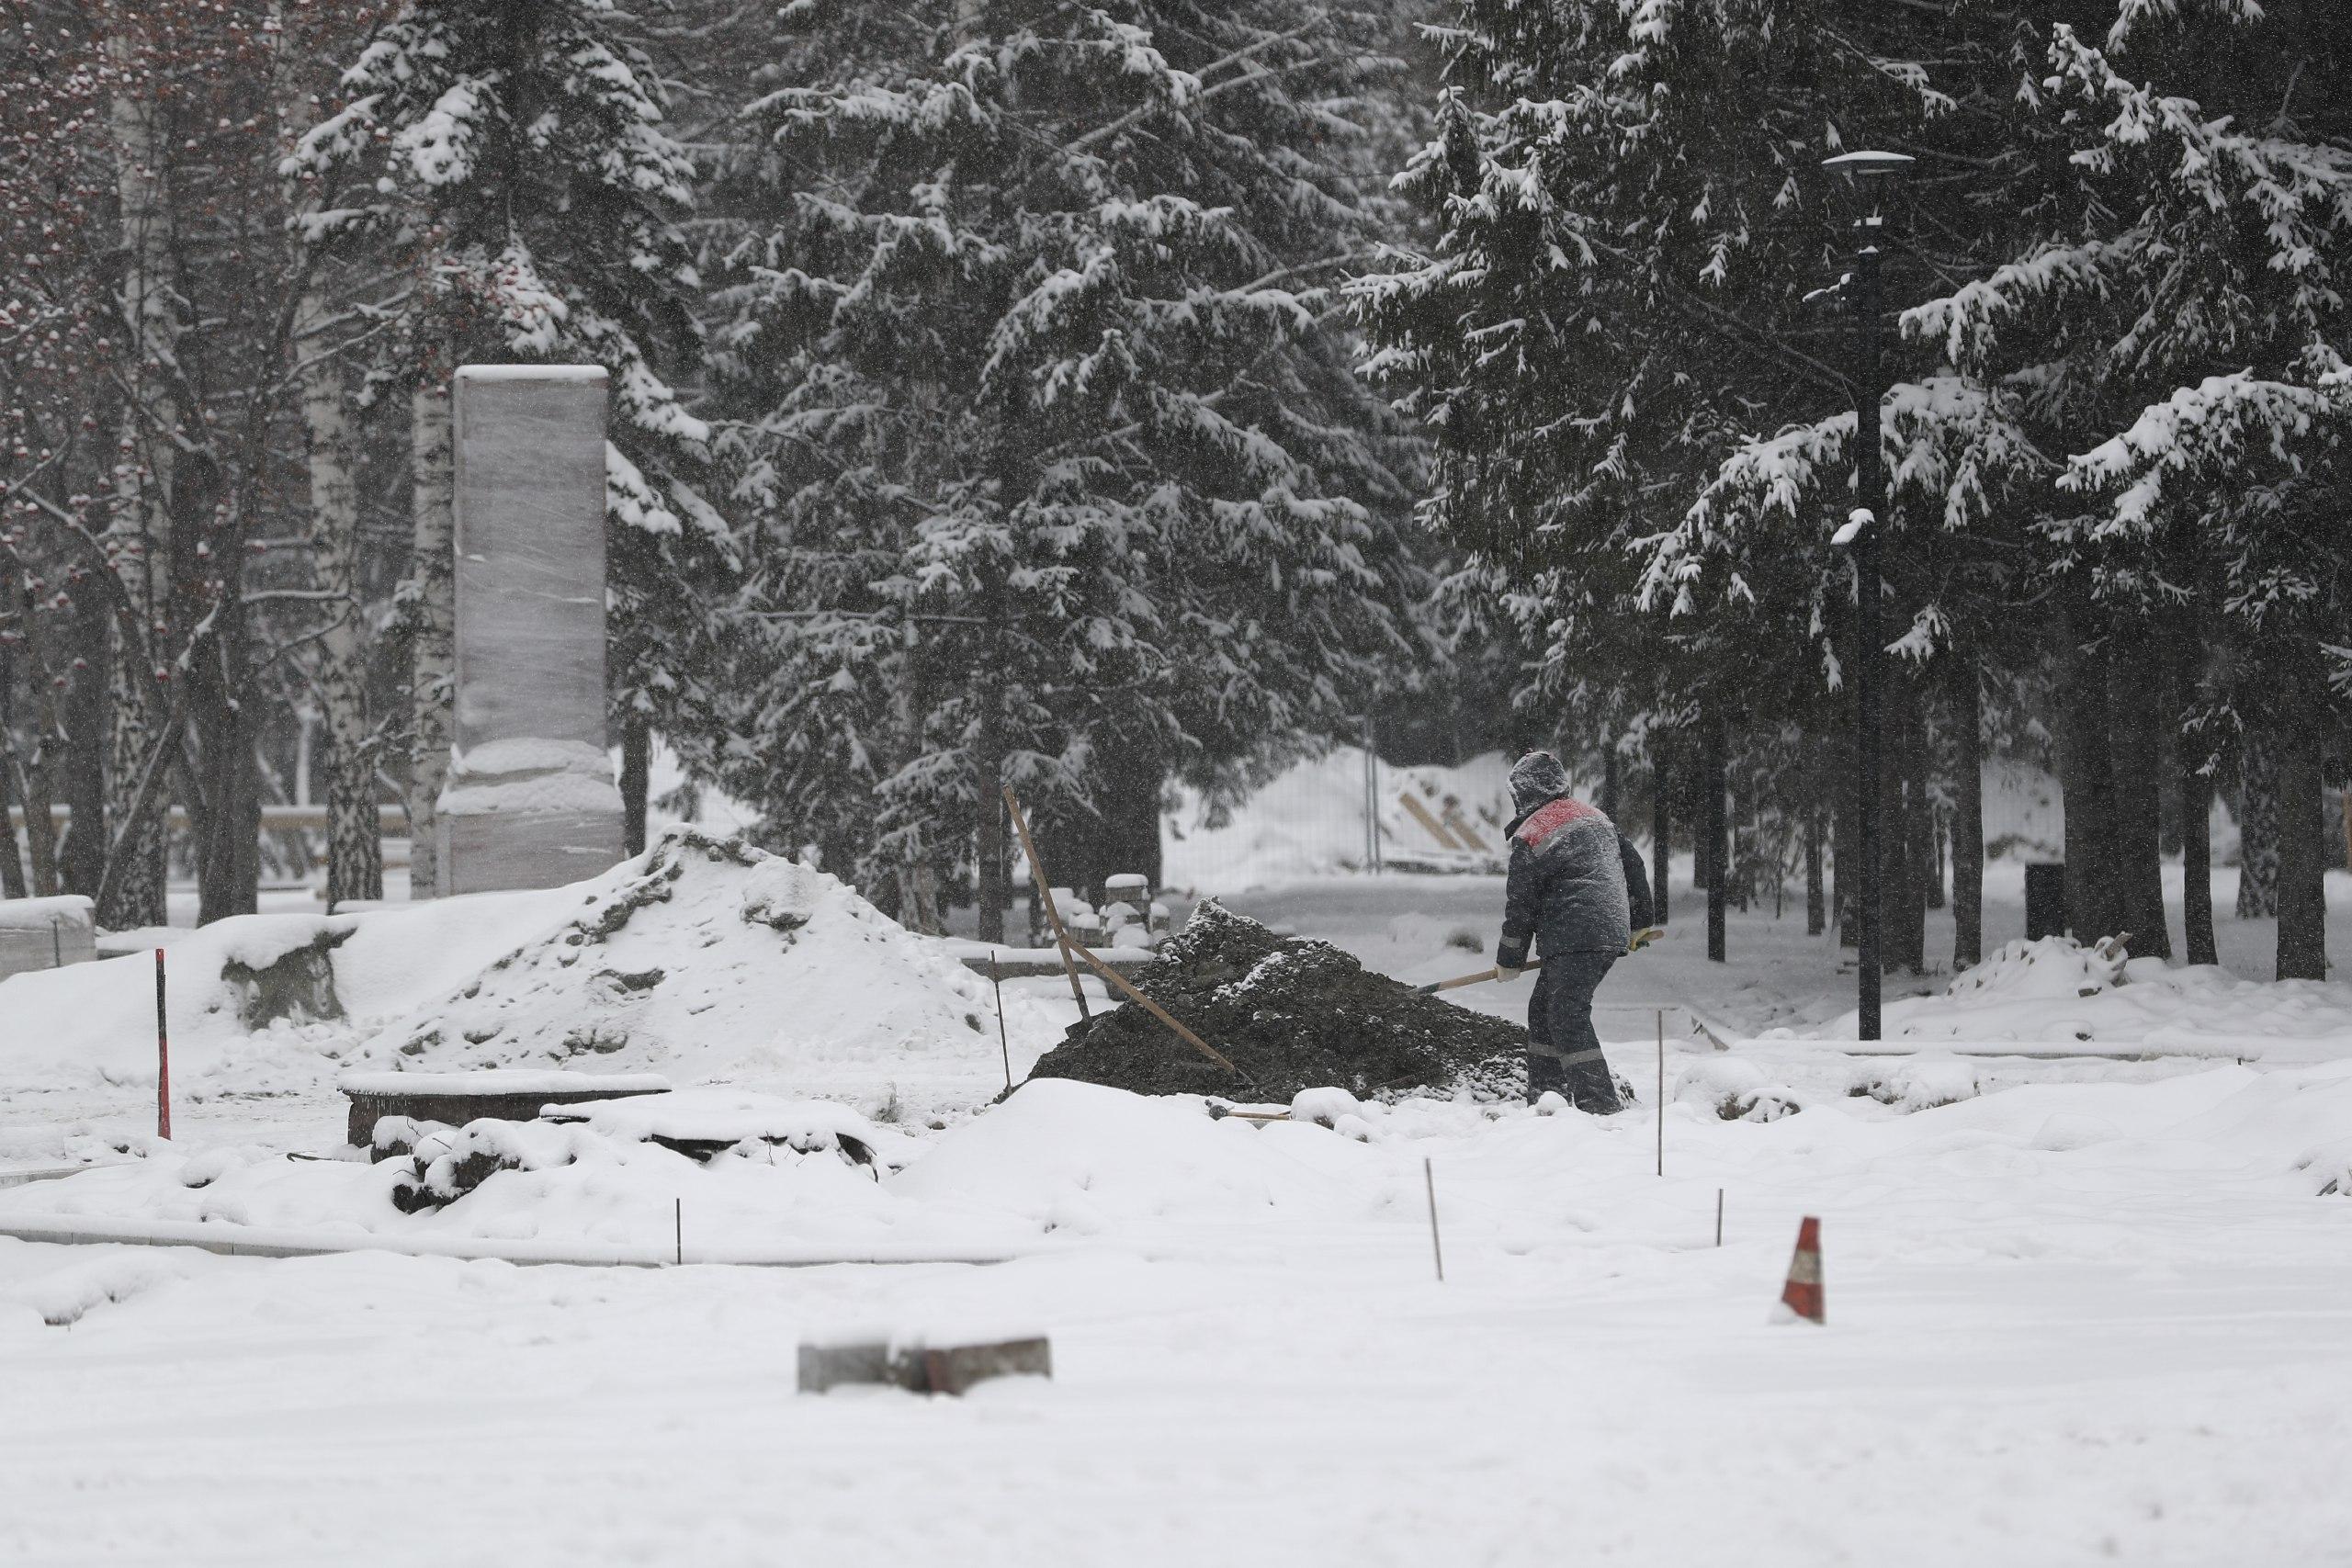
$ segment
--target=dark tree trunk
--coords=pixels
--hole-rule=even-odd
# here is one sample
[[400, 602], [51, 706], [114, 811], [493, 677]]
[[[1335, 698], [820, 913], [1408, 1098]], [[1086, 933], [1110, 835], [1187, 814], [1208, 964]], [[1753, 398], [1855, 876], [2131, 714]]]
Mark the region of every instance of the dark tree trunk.
[[[257, 745], [260, 725], [257, 683], [247, 660], [246, 617], [235, 574], [218, 581], [198, 547], [222, 487], [222, 474], [212, 460], [184, 454], [172, 500], [177, 517], [172, 532], [173, 581], [192, 595], [209, 586], [220, 593], [220, 604], [204, 613], [205, 631], [196, 632], [186, 624], [197, 610], [187, 603], [176, 604], [171, 619], [176, 634], [191, 637], [187, 684], [187, 719], [177, 755], [183, 763], [198, 887], [198, 925], [257, 910], [261, 795]], [[242, 548], [234, 536], [210, 545], [236, 559]]]
[[1691, 824], [1692, 859], [1691, 885], [1694, 892], [1707, 890], [1713, 881], [1713, 845], [1708, 826], [1711, 817], [1706, 803], [1706, 783], [1712, 775], [1712, 765], [1707, 753], [1708, 743], [1703, 717], [1696, 738], [1697, 765], [1677, 776], [1682, 811]]
[[261, 812], [259, 771], [250, 715], [252, 704], [207, 702], [201, 756], [189, 781], [188, 802], [194, 837], [199, 893], [198, 925], [257, 910]]
[[1978, 671], [1973, 660], [1954, 656], [1950, 673], [1956, 750], [1955, 812], [1951, 832], [1955, 971], [1973, 966], [1983, 960], [1982, 898], [1984, 861], [1981, 689]]
[[1069, 887], [1091, 903], [1100, 903], [1105, 878], [1117, 873], [1140, 873], [1158, 889], [1161, 882], [1159, 805], [1165, 781], [1162, 754], [1155, 739], [1105, 732], [1097, 735], [1093, 765], [1088, 778], [1093, 812], [1079, 809], [1037, 834], [1051, 885]]
[[1101, 857], [1098, 879], [1119, 874], [1141, 874], [1158, 889], [1162, 880], [1161, 822], [1162, 795], [1167, 781], [1165, 756], [1156, 737], [1139, 737], [1121, 746], [1099, 773], [1095, 786], [1102, 827]]
[[2239, 919], [2267, 918], [2278, 913], [2280, 773], [2277, 740], [2259, 718], [2245, 732], [2240, 750], [2240, 785], [2236, 816], [2240, 835], [2240, 874], [2235, 912]]
[[1858, 816], [1858, 775], [1849, 733], [1828, 747], [1833, 774], [1829, 793], [1833, 805], [1832, 829], [1831, 902], [1840, 947], [1858, 948], [1860, 941], [1858, 900], [1860, 885]]
[[1804, 870], [1806, 881], [1806, 929], [1808, 936], [1819, 936], [1826, 931], [1822, 809], [1817, 802], [1806, 805], [1804, 827]]
[[648, 840], [651, 734], [649, 716], [633, 711], [625, 716], [621, 728], [621, 760], [618, 784], [624, 809], [624, 853], [631, 857], [643, 853]]
[[1662, 928], [1668, 923], [1669, 912], [1671, 836], [1670, 805], [1672, 778], [1669, 764], [1661, 753], [1654, 758], [1652, 776], [1652, 863], [1654, 921]]
[[1621, 784], [1621, 761], [1613, 742], [1604, 748], [1600, 807], [1603, 814], [1613, 822], [1618, 819]]
[[1890, 742], [1884, 750], [1881, 791], [1883, 832], [1881, 908], [1883, 966], [1888, 970], [1901, 969], [1916, 975], [1924, 970], [1924, 826], [1920, 791], [1923, 781], [1917, 695], [1911, 679], [1890, 671], [1882, 694], [1882, 712]]
[[2116, 810], [2108, 733], [2104, 662], [2095, 651], [2070, 644], [2063, 652], [2059, 752], [2064, 829], [2065, 887], [2068, 928], [2077, 941], [2087, 943], [2118, 931], [2114, 832]]
[[[9, 809], [17, 794], [11, 784], [16, 767], [9, 758], [0, 754], [0, 898], [21, 899], [29, 896], [23, 860], [18, 854], [15, 831], [10, 826]], [[33, 824], [29, 804], [25, 814], [28, 830]], [[5, 671], [0, 671], [0, 683], [9, 679]], [[6, 716], [0, 713], [0, 728], [5, 728]], [[0, 699], [5, 699], [5, 689], [0, 689]], [[0, 741], [5, 741], [6, 734], [0, 734]]]
[[1925, 971], [1925, 927], [1932, 833], [1930, 810], [1926, 798], [1928, 778], [1924, 696], [1916, 679], [1906, 676], [1902, 734], [1904, 807], [1902, 885], [1899, 889], [1902, 915], [1901, 962], [1912, 975]]
[[2109, 669], [2109, 707], [2118, 904], [2115, 918], [2117, 929], [2132, 933], [2128, 950], [2135, 956], [2172, 956], [2162, 877], [2160, 763], [2155, 736], [2155, 714], [2146, 694], [2147, 671], [2154, 665], [2154, 649], [2136, 636], [2120, 648]]
[[2186, 955], [2188, 964], [2211, 965], [2218, 963], [2211, 900], [2210, 821], [2212, 791], [2211, 779], [2191, 766], [2184, 769], [2180, 788]]
[[2333, 856], [2323, 811], [2323, 734], [2316, 718], [2325, 708], [2327, 693], [2311, 654], [2298, 649], [2281, 682], [2282, 711], [2296, 717], [2278, 728], [2277, 979], [2324, 980], [2327, 976], [2324, 874]]
[[1710, 871], [1707, 882], [1707, 950], [1710, 962], [1726, 962], [1727, 854], [1725, 812], [1726, 776], [1726, 739], [1724, 721], [1719, 712], [1705, 716], [1705, 758], [1702, 770], [1705, 857]]
[[1004, 750], [1001, 737], [1001, 691], [992, 684], [980, 694], [981, 710], [974, 753], [976, 785], [975, 883], [978, 906], [978, 936], [982, 942], [1000, 943], [1005, 940], [1005, 913], [1010, 896], [1006, 810], [1002, 801]]
[[61, 795], [70, 813], [68, 829], [58, 849], [59, 871], [64, 891], [95, 897], [104, 874], [107, 855], [105, 765], [110, 720], [107, 680], [104, 677], [110, 643], [105, 612], [94, 604], [100, 596], [87, 593], [76, 600], [75, 630], [83, 663], [65, 691], [62, 712], [68, 735], [62, 754]]

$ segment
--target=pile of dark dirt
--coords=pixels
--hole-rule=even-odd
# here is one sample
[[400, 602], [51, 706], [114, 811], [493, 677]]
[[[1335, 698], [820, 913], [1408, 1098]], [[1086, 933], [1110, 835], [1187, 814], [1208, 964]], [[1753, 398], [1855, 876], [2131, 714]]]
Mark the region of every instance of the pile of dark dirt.
[[1363, 968], [1356, 959], [1329, 943], [1279, 935], [1206, 899], [1153, 962], [1133, 974], [1138, 988], [1235, 1062], [1248, 1077], [1245, 1083], [1207, 1060], [1133, 1001], [1080, 1022], [1035, 1065], [1031, 1077], [1073, 1078], [1148, 1094], [1200, 1093], [1245, 1100], [1287, 1101], [1303, 1089], [1338, 1085], [1363, 1099], [1390, 1100], [1414, 1094], [1451, 1095], [1464, 1089], [1478, 1100], [1517, 1099], [1525, 1094], [1524, 1029], [1462, 1008]]

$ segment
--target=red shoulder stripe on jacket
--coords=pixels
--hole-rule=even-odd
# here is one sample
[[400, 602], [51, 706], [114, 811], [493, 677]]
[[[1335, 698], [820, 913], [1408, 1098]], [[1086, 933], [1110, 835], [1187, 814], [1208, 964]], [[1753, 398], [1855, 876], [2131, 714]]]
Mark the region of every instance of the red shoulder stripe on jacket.
[[1517, 836], [1521, 841], [1532, 846], [1538, 846], [1559, 830], [1577, 821], [1600, 816], [1596, 808], [1570, 797], [1562, 797], [1541, 807], [1522, 822]]

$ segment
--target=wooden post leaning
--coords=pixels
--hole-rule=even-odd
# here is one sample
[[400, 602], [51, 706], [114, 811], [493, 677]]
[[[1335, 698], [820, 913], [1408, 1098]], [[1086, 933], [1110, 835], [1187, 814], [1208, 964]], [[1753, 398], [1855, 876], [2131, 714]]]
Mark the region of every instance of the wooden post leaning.
[[[1045, 908], [1061, 947], [1066, 966], [1074, 957], [1096, 971], [1106, 982], [1137, 1003], [1202, 1055], [1245, 1082], [1250, 1081], [1238, 1066], [1139, 990], [1123, 975], [1069, 936], [1058, 917], [1024, 818], [1010, 786], [1005, 787], [1005, 798]], [[1074, 990], [1078, 984], [1075, 969], [1070, 970]]]

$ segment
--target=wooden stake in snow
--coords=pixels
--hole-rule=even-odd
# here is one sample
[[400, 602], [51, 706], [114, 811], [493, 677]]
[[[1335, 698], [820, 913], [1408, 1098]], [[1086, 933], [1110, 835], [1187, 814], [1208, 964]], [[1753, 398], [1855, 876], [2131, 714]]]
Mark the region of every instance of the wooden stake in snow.
[[1715, 1237], [1715, 1247], [1720, 1247], [1723, 1243], [1723, 1236], [1724, 1197], [1724, 1190], [1719, 1189], [1716, 1211]]
[[1657, 1174], [1663, 1177], [1663, 1121], [1665, 1103], [1665, 1071], [1663, 1049], [1663, 1012], [1661, 1009], [1657, 1014]]
[[675, 1198], [673, 1201], [673, 1240], [675, 1263], [683, 1265], [683, 1198]]
[[1001, 1052], [1002, 1055], [1007, 1092], [1012, 1088], [1009, 1059], [1009, 1045], [996, 953], [992, 949], [989, 957], [989, 972], [1000, 1032]]
[[[1069, 967], [1074, 991], [1078, 991], [1079, 984], [1073, 960], [1082, 960], [1110, 985], [1128, 997], [1203, 1055], [1246, 1083], [1253, 1081], [1226, 1056], [1140, 991], [1128, 979], [1067, 934], [1044, 880], [1044, 873], [1016, 799], [1008, 785], [1005, 796], [1050, 921], [1056, 931], [1065, 964]], [[1086, 1010], [1081, 990], [1079, 994], [1082, 1016]]]
[[1070, 950], [1070, 941], [1061, 918], [1027, 822], [1010, 784], [1003, 787], [1003, 795], [1031, 873], [1033, 883], [1059, 946], [1064, 965], [1082, 1019], [1091, 1015]]
[[158, 1138], [169, 1140], [172, 1136], [168, 1061], [168, 1044], [166, 1017], [166, 980], [164, 950], [159, 947], [155, 951], [155, 995], [159, 1067], [157, 1109]]
[[1443, 1282], [1442, 1257], [1437, 1207], [1434, 1193], [1433, 1168], [1431, 1161], [1425, 1156], [1424, 1167], [1434, 1265], [1438, 1282]]

